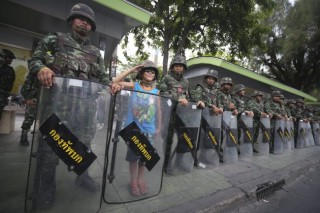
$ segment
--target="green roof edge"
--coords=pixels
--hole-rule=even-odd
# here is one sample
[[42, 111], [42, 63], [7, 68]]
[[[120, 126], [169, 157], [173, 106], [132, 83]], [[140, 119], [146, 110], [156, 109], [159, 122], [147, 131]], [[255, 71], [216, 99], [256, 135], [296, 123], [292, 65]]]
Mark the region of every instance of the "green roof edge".
[[208, 64], [220, 67], [242, 75], [260, 82], [276, 87], [280, 89], [305, 98], [305, 99], [316, 102], [317, 98], [293, 88], [268, 78], [260, 75], [242, 67], [231, 63], [226, 61], [225, 60], [213, 57], [198, 57], [196, 58], [192, 58], [187, 61], [188, 68], [189, 67], [194, 65], [203, 64]]
[[129, 2], [128, 2], [121, 0], [95, 0], [96, 2], [101, 4], [118, 12], [129, 17], [138, 21], [144, 24], [148, 24], [151, 16], [150, 12], [147, 11]]

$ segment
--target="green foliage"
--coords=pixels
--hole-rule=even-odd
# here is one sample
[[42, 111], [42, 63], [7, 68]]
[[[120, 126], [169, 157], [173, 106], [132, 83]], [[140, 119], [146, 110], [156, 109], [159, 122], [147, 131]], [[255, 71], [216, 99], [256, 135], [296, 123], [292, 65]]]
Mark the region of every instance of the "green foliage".
[[253, 61], [262, 63], [268, 67], [267, 76], [275, 79], [282, 83], [286, 84], [302, 91], [309, 92], [319, 86], [320, 78], [320, 74], [319, 70], [320, 66], [320, 18], [319, 14], [320, 0], [309, 0], [297, 1], [293, 7], [289, 4], [287, 0], [280, 0], [278, 5], [272, 16], [265, 19], [265, 24], [269, 26], [270, 30], [267, 37], [261, 39], [265, 44], [254, 50], [256, 57], [254, 57]]
[[206, 54], [214, 54], [220, 51], [225, 51], [224, 48], [228, 46], [228, 53], [233, 61], [236, 57], [241, 58], [249, 54], [252, 46], [259, 44], [261, 35], [266, 32], [265, 27], [259, 23], [258, 19], [270, 12], [274, 5], [274, 0], [219, 0], [215, 1], [209, 0], [202, 0], [198, 1], [190, 0], [169, 0], [163, 1], [151, 0], [133, 0], [132, 2], [151, 12], [153, 14], [148, 25], [142, 26], [131, 31], [135, 34], [135, 40], [138, 48], [137, 55], [142, 54], [144, 43], [150, 39], [151, 43], [162, 51], [164, 57], [163, 64], [164, 74], [168, 73], [167, 72], [169, 53], [185, 55], [185, 51], [188, 49], [192, 51], [194, 55], [200, 56]]

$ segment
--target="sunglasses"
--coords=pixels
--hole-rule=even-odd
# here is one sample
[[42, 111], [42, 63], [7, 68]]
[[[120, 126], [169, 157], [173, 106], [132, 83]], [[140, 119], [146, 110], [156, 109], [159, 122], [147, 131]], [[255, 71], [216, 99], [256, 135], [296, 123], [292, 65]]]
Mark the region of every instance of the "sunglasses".
[[156, 72], [153, 70], [144, 70], [144, 72], [151, 73], [151, 74], [155, 74]]

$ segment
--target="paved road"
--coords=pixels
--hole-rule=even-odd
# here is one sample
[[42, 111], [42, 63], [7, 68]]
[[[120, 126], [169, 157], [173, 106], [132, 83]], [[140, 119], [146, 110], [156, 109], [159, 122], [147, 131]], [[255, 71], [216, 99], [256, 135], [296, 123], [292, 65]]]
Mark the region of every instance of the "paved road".
[[265, 199], [265, 201], [260, 201], [250, 205], [236, 209], [228, 211], [234, 213], [248, 213], [246, 212], [255, 213], [255, 212], [264, 213], [316, 213], [320, 212], [320, 204], [319, 200], [320, 194], [320, 166], [314, 167], [316, 168], [311, 168], [309, 172], [298, 179], [289, 185], [285, 185], [282, 190], [280, 190]]

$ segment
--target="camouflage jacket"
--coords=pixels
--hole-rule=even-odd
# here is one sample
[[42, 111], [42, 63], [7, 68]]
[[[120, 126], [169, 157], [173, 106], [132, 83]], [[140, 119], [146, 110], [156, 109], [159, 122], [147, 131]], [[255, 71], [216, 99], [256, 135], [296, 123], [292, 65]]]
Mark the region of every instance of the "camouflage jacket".
[[105, 68], [103, 59], [101, 56], [99, 49], [90, 44], [88, 39], [84, 40], [72, 32], [70, 33], [60, 33], [50, 34], [41, 40], [28, 63], [30, 72], [36, 75], [41, 68], [48, 67], [53, 70], [57, 76], [63, 76], [84, 79], [90, 79], [107, 84], [110, 83], [109, 77]]
[[253, 111], [254, 115], [255, 120], [256, 119], [259, 119], [261, 115], [262, 112], [264, 112], [264, 104], [263, 102], [257, 103], [259, 102], [255, 99], [252, 99], [247, 102], [247, 108], [249, 111]]
[[284, 106], [284, 109], [287, 116], [289, 117], [293, 116], [291, 114], [291, 110], [289, 106]]
[[239, 115], [242, 115], [240, 114], [247, 110], [247, 97], [236, 95], [235, 96], [234, 94], [233, 99], [235, 102], [237, 110], [238, 108]]
[[39, 85], [39, 81], [37, 80], [37, 76], [29, 72], [27, 76], [23, 86], [21, 88], [21, 95], [25, 98], [23, 99], [29, 100], [31, 99], [35, 101], [37, 98], [38, 91]]
[[304, 110], [302, 108], [296, 107], [294, 108], [292, 108], [291, 112], [292, 116], [298, 119], [302, 119], [305, 118]]
[[204, 85], [198, 84], [195, 89], [191, 92], [192, 96], [192, 98], [196, 101], [200, 101], [200, 100], [204, 102], [206, 106], [211, 107], [213, 106], [211, 105], [217, 105], [217, 100], [216, 95], [217, 91], [216, 88], [213, 87], [211, 88], [206, 85]]
[[229, 93], [225, 93], [222, 91], [220, 89], [217, 93], [217, 107], [219, 108], [223, 108], [224, 111], [234, 111], [229, 108], [229, 103], [234, 103], [236, 109], [236, 106], [235, 102], [231, 96], [231, 94]]
[[158, 89], [160, 90], [160, 94], [172, 98], [172, 100], [177, 101], [181, 98], [190, 99], [190, 95], [189, 93], [190, 89], [189, 88], [189, 84], [188, 80], [183, 78], [182, 76], [178, 77], [171, 73], [170, 75], [167, 75], [162, 78], [158, 85]]
[[0, 92], [2, 93], [6, 93], [8, 96], [12, 89], [15, 79], [15, 72], [13, 68], [11, 66], [7, 65], [2, 65], [4, 66], [0, 67]]
[[272, 114], [274, 116], [281, 116], [282, 114], [282, 109], [280, 103], [274, 102], [271, 97], [271, 99], [269, 99], [265, 102], [264, 106], [265, 108], [265, 112], [268, 114]]

